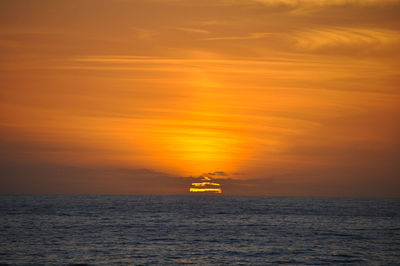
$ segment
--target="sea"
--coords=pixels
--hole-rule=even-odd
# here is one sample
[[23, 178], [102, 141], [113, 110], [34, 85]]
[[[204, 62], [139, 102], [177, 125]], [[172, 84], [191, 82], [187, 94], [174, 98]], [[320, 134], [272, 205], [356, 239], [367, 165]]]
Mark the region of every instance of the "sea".
[[7, 195], [0, 197], [0, 265], [182, 265], [186, 264], [203, 265], [295, 265], [400, 265], [400, 199], [338, 198], [202, 196], [62, 195]]

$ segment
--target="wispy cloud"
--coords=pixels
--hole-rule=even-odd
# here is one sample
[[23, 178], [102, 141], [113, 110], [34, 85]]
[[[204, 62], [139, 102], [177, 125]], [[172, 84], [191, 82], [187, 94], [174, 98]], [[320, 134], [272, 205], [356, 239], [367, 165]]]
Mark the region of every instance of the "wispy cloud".
[[149, 40], [154, 38], [158, 33], [157, 31], [152, 29], [139, 28], [135, 28], [133, 29], [134, 35], [135, 37], [141, 40]]
[[212, 41], [223, 40], [252, 40], [265, 38], [272, 35], [274, 33], [261, 32], [259, 33], [250, 33], [249, 35], [243, 36], [229, 36], [213, 37], [201, 39], [204, 40]]
[[256, 2], [271, 5], [278, 5], [283, 4], [292, 6], [311, 5], [321, 6], [344, 5], [354, 4], [361, 5], [380, 5], [385, 4], [396, 3], [399, 1], [397, 0], [253, 0]]
[[178, 30], [186, 32], [195, 33], [206, 34], [210, 34], [210, 31], [204, 29], [196, 28], [180, 27], [176, 29], [178, 29]]
[[16, 35], [52, 35], [65, 34], [65, 31], [58, 30], [51, 27], [36, 27], [38, 28], [32, 27], [0, 27], [0, 35], [11, 35], [9, 36]]
[[351, 48], [355, 49], [364, 48], [372, 48], [385, 49], [385, 46], [400, 44], [400, 31], [372, 28], [335, 27], [327, 27], [323, 28], [317, 28], [309, 30], [296, 32], [292, 35], [296, 42], [296, 46], [304, 50], [315, 50], [327, 48]]

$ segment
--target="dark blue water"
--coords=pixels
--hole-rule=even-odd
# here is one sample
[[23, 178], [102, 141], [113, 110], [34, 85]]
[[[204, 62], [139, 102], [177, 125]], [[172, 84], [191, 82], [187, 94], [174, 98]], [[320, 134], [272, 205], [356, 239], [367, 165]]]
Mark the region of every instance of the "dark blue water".
[[64, 264], [83, 263], [92, 265], [107, 264], [306, 264], [400, 264], [400, 199], [344, 199], [322, 198], [259, 197], [194, 196], [0, 196], [0, 264]]

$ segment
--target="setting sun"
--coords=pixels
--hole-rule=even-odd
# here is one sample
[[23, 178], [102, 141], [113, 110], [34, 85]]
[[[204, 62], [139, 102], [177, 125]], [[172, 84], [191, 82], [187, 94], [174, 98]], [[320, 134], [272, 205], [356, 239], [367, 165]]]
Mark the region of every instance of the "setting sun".
[[221, 186], [219, 183], [211, 182], [210, 183], [211, 179], [209, 177], [205, 176], [200, 180], [204, 182], [198, 182], [192, 183], [192, 188], [191, 186], [189, 190], [190, 192], [199, 193], [205, 193], [210, 192], [220, 194], [222, 193], [222, 189], [219, 187]]

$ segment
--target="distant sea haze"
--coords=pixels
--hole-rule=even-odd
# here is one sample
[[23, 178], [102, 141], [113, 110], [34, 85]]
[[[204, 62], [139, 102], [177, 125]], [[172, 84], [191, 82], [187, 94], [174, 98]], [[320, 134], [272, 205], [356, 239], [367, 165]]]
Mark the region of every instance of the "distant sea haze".
[[95, 265], [176, 264], [204, 264], [208, 265], [245, 264], [249, 265], [286, 264], [320, 265], [324, 264], [393, 265], [400, 264], [400, 199], [317, 198], [291, 197], [176, 196], [22, 196], [0, 196], [0, 264], [21, 265], [56, 265], [81, 264]]

